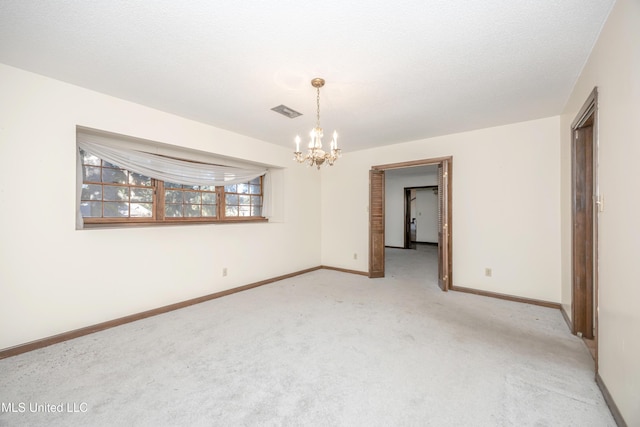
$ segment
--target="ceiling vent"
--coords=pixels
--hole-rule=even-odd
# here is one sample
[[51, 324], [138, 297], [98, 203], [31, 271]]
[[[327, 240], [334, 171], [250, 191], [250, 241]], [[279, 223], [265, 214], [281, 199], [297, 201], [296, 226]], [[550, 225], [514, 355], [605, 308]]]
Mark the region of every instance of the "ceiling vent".
[[284, 105], [280, 105], [276, 107], [270, 109], [285, 116], [292, 119], [302, 115], [302, 113], [300, 113]]

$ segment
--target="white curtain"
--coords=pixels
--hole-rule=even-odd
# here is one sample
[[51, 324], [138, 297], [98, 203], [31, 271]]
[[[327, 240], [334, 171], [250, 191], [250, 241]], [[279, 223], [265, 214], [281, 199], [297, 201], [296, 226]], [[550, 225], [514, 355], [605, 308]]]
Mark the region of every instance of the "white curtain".
[[156, 155], [150, 153], [108, 146], [91, 142], [78, 141], [78, 146], [86, 152], [127, 170], [167, 182], [188, 185], [199, 185], [222, 186], [247, 182], [266, 173], [267, 169], [246, 169], [202, 163], [198, 163]]
[[[79, 148], [108, 162], [123, 168], [152, 178], [183, 185], [198, 185], [221, 186], [248, 182], [258, 177], [265, 175], [263, 182], [263, 216], [268, 217], [270, 210], [270, 192], [267, 168], [243, 168], [194, 162], [172, 158], [137, 150], [123, 148], [117, 144], [112, 145], [90, 141], [91, 137], [78, 133], [77, 138]], [[78, 168], [77, 211], [76, 226], [79, 230], [84, 227], [80, 210], [80, 204], [82, 181], [82, 172], [81, 159], [78, 154]]]

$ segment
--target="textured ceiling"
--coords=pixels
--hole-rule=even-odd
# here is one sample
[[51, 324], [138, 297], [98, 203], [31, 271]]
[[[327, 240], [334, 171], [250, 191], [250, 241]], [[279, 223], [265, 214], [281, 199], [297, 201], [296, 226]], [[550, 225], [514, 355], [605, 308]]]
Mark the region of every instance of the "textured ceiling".
[[[615, 0], [435, 0], [410, 0], [351, 2], [332, 0], [311, 3], [298, 0], [191, 1], [161, 0], [0, 0], [0, 62], [280, 145], [294, 147], [293, 138], [298, 133], [305, 135], [315, 123], [315, 89], [309, 84], [312, 77], [324, 77], [328, 83], [321, 91], [321, 123], [327, 135], [337, 128], [344, 152], [550, 116], [560, 113]], [[281, 103], [304, 114], [292, 120], [270, 110]]]

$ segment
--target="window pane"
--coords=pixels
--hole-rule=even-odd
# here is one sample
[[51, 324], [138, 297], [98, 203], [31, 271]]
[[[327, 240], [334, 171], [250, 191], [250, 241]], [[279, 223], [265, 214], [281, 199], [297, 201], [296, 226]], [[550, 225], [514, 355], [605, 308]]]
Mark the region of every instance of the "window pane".
[[251, 196], [251, 204], [254, 205], [261, 205], [262, 203], [262, 197], [260, 196]]
[[261, 177], [257, 177], [255, 178], [249, 182], [251, 183], [249, 184], [255, 184], [260, 185]]
[[261, 216], [261, 206], [257, 206], [255, 205], [251, 207], [251, 216]]
[[111, 202], [104, 202], [104, 217], [129, 217], [129, 208], [128, 203]]
[[184, 208], [184, 216], [187, 217], [199, 217], [201, 216], [200, 211], [200, 205], [185, 205]]
[[233, 193], [237, 191], [236, 190], [237, 186], [235, 184], [233, 185], [228, 185], [224, 187], [225, 191], [225, 192], [229, 192]]
[[100, 167], [84, 166], [83, 169], [83, 181], [86, 182], [99, 182], [101, 181], [100, 174]]
[[260, 185], [251, 185], [250, 188], [250, 193], [253, 194], [260, 194], [261, 190], [260, 192], [261, 188]]
[[130, 217], [152, 217], [153, 208], [153, 204], [149, 203], [131, 203], [130, 206], [131, 210]]
[[228, 216], [234, 216], [232, 217], [238, 216], [238, 207], [236, 206], [231, 206], [227, 205], [225, 211], [225, 215]]
[[227, 194], [225, 197], [226, 204], [229, 205], [237, 205], [238, 203], [238, 195], [231, 194]]
[[165, 217], [182, 217], [182, 205], [180, 204], [169, 204], [165, 205]]
[[237, 187], [237, 193], [241, 193], [244, 194], [249, 192], [249, 185], [244, 183], [242, 184], [238, 184]]
[[116, 165], [106, 161], [103, 161], [102, 167], [108, 168], [121, 169], [120, 166]]
[[127, 171], [116, 169], [103, 168], [102, 173], [102, 181], [108, 183], [113, 183], [124, 184], [128, 183]]
[[204, 192], [206, 193], [202, 193], [202, 203], [205, 204], [216, 204], [216, 193], [210, 193]]
[[251, 197], [247, 195], [240, 195], [239, 198], [239, 204], [242, 205], [249, 205], [251, 200]]
[[82, 202], [80, 206], [81, 213], [83, 217], [102, 217], [102, 202], [91, 202]]
[[205, 217], [215, 217], [216, 215], [216, 206], [214, 205], [202, 205], [202, 216]]
[[133, 185], [146, 186], [151, 186], [151, 178], [137, 173], [131, 172], [129, 174], [129, 184]]
[[167, 182], [165, 182], [165, 188], [182, 188], [182, 185], [180, 184], [173, 183]]
[[250, 216], [250, 207], [248, 206], [240, 206], [239, 211], [239, 216]]
[[81, 200], [102, 200], [102, 186], [95, 184], [82, 184], [82, 191]]
[[197, 204], [201, 203], [201, 197], [199, 192], [192, 192], [188, 191], [190, 192], [185, 192], [184, 197], [185, 204], [186, 203]]
[[129, 188], [120, 186], [106, 186], [106, 184], [103, 188], [103, 196], [105, 201], [129, 201]]
[[131, 188], [131, 202], [153, 202], [153, 189], [135, 188]]
[[183, 193], [182, 191], [172, 190], [167, 190], [169, 191], [165, 191], [165, 202], [168, 203], [182, 203], [183, 197]]
[[216, 187], [214, 186], [202, 186], [201, 185], [200, 190], [205, 191], [215, 192], [216, 191]]
[[81, 151], [82, 159], [82, 163], [86, 165], [91, 165], [100, 166], [101, 162], [101, 160], [97, 157], [93, 155], [89, 154], [82, 150], [79, 151]]

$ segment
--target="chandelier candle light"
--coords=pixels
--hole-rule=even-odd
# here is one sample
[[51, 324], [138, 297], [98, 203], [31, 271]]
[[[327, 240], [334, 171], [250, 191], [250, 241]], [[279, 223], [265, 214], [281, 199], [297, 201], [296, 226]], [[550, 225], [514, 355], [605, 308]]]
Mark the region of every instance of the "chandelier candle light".
[[317, 92], [317, 116], [316, 127], [310, 131], [310, 140], [307, 153], [303, 155], [300, 149], [300, 144], [301, 140], [299, 136], [295, 137], [296, 147], [294, 160], [300, 163], [307, 163], [309, 167], [316, 165], [319, 170], [322, 164], [329, 164], [331, 167], [337, 159], [341, 156], [341, 151], [337, 146], [337, 132], [334, 131], [333, 138], [330, 143], [330, 152], [325, 152], [322, 148], [322, 143], [323, 131], [320, 125], [320, 88], [324, 86], [325, 80], [321, 78], [314, 78], [311, 82], [312, 86], [316, 88]]

